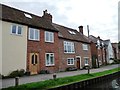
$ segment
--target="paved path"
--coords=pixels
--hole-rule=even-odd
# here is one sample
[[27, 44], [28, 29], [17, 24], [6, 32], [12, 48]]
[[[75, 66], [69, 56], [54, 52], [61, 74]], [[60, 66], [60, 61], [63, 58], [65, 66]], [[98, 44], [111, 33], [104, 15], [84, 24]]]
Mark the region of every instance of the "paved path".
[[[31, 76], [20, 77], [19, 82], [19, 84], [22, 84], [34, 82], [42, 81], [46, 80], [51, 79], [53, 78], [53, 74], [41, 74], [37, 75]], [[76, 70], [78, 71], [64, 72], [56, 73], [57, 77], [61, 77], [72, 76], [80, 74], [84, 74], [87, 73], [87, 70]], [[14, 83], [15, 79], [13, 78], [9, 78], [11, 79], [6, 79], [0, 80], [0, 88], [5, 88], [10, 86], [14, 86], [16, 84]], [[115, 65], [111, 65], [100, 67], [102, 68], [92, 69], [91, 68], [90, 73], [99, 72], [112, 69], [117, 67], [120, 66], [120, 63], [119, 65], [117, 64]]]

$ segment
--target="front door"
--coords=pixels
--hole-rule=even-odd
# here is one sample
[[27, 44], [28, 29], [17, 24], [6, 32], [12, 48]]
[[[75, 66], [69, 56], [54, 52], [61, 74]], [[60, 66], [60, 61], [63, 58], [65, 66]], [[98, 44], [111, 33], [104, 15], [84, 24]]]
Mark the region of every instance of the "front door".
[[30, 53], [30, 73], [33, 74], [37, 74], [38, 72], [39, 64], [38, 60], [39, 61], [38, 53]]
[[77, 59], [77, 69], [80, 69], [80, 61], [81, 60]]

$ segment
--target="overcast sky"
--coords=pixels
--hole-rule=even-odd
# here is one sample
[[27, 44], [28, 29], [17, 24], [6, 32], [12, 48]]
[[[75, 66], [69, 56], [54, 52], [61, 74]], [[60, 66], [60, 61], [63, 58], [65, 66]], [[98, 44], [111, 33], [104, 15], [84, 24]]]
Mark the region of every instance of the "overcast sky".
[[53, 17], [53, 22], [58, 24], [78, 30], [78, 26], [83, 25], [84, 29], [84, 34], [87, 35], [87, 25], [89, 25], [90, 35], [99, 36], [104, 40], [106, 39], [110, 39], [112, 43], [113, 42], [118, 42], [118, 1], [120, 0], [39, 0], [35, 2], [35, 0], [9, 0], [9, 3], [8, 0], [3, 0], [1, 1], [0, 2], [3, 4], [5, 4], [31, 13], [41, 16], [43, 15], [43, 10], [47, 9], [49, 13], [51, 13]]

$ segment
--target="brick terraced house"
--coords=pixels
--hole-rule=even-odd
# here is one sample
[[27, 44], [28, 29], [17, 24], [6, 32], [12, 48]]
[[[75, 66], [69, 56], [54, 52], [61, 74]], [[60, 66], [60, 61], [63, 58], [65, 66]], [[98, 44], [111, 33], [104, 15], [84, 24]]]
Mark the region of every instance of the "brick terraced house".
[[70, 67], [74, 67], [78, 69], [82, 69], [84, 66], [88, 65], [92, 66], [91, 61], [91, 54], [90, 43], [83, 33], [83, 26], [79, 26], [79, 33], [77, 30], [66, 27], [58, 24], [52, 23], [52, 15], [47, 13], [47, 10], [43, 11], [43, 15], [42, 17], [26, 12], [17, 9], [1, 4], [0, 3], [0, 7], [2, 7], [2, 10], [0, 10], [0, 14], [2, 15], [0, 18], [0, 23], [1, 21], [2, 28], [0, 28], [0, 37], [1, 35], [0, 42], [1, 40], [0, 49], [1, 49], [0, 56], [0, 65], [1, 69], [0, 70], [0, 74], [7, 76], [8, 75], [13, 71], [18, 70], [24, 69], [26, 72], [30, 72], [30, 74], [37, 74], [42, 70], [47, 70], [51, 73], [59, 71], [63, 71], [67, 69], [66, 68]]
[[30, 71], [31, 74], [36, 74], [40, 72], [40, 70], [48, 70], [51, 72], [59, 71], [58, 70], [59, 63], [58, 52], [58, 30], [57, 30], [52, 26], [51, 21], [48, 20], [46, 16], [51, 16], [50, 14], [46, 14], [45, 11], [43, 17], [40, 17], [23, 11], [4, 5], [0, 4], [0, 7], [2, 7], [2, 12], [0, 12], [2, 14], [2, 18], [1, 16], [0, 20], [2, 24], [2, 28], [0, 29], [2, 37], [0, 41], [2, 41], [2, 44], [0, 44], [2, 48], [2, 58], [0, 61], [1, 63], [2, 61], [2, 65], [0, 66], [2, 69], [0, 72], [3, 75], [7, 75], [13, 71], [16, 70], [24, 69], [26, 71]]
[[55, 24], [53, 22], [53, 26], [59, 31], [59, 36], [58, 34], [59, 38], [59, 70], [62, 71], [66, 70], [66, 68], [70, 67], [74, 67], [78, 69], [82, 69], [84, 66], [89, 65], [91, 66], [91, 54], [90, 43], [85, 37], [83, 34], [83, 26], [80, 26], [79, 29], [79, 33], [77, 30], [66, 27], [61, 25]]

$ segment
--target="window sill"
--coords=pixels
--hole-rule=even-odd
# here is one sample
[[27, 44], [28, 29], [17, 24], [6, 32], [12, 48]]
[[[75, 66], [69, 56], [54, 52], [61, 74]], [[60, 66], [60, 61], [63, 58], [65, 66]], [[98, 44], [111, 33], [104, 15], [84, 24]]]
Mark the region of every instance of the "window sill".
[[22, 34], [17, 34], [11, 33], [11, 35], [20, 36], [22, 36]]
[[75, 54], [75, 52], [69, 53], [71, 52], [63, 52], [66, 54]]
[[49, 43], [53, 44], [54, 42], [45, 41], [45, 43]]
[[54, 65], [46, 65], [46, 67], [52, 67], [56, 65]]
[[75, 65], [73, 64], [66, 64], [69, 65]]
[[28, 39], [30, 41], [34, 41], [39, 42], [40, 40]]

